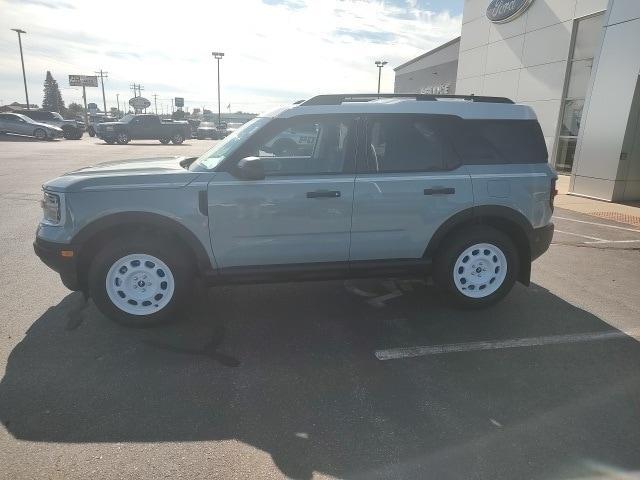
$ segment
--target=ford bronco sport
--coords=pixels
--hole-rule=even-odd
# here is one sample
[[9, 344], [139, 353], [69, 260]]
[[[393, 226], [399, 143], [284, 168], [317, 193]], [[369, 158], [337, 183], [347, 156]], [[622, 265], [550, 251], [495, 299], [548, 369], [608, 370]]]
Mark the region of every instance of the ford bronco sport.
[[[464, 307], [485, 307], [503, 298], [517, 281], [529, 285], [531, 263], [549, 247], [553, 234], [552, 216], [556, 175], [547, 162], [547, 148], [533, 110], [504, 98], [421, 95], [356, 95], [322, 95], [254, 118], [198, 158], [170, 158], [104, 163], [67, 174], [44, 184], [43, 212], [34, 246], [42, 261], [58, 272], [67, 288], [84, 291], [109, 318], [131, 326], [147, 326], [177, 317], [197, 277], [211, 284], [412, 275], [430, 276], [452, 301]], [[276, 139], [290, 137], [292, 132], [305, 132], [304, 148], [274, 149]]]

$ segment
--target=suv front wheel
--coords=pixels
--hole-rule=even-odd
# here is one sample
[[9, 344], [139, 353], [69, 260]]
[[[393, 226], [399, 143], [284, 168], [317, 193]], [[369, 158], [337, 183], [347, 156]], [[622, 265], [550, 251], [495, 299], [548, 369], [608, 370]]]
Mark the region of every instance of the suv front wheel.
[[175, 320], [191, 291], [193, 276], [191, 265], [187, 255], [165, 240], [142, 236], [134, 236], [109, 243], [97, 255], [89, 268], [89, 292], [100, 311], [114, 321], [129, 327], [148, 327]]
[[457, 233], [446, 241], [446, 245], [437, 255], [434, 266], [434, 281], [440, 289], [446, 292], [451, 300], [458, 305], [470, 308], [480, 308], [494, 304], [506, 296], [512, 288], [518, 276], [519, 266], [519, 256], [513, 241], [503, 232], [488, 226], [473, 226]]

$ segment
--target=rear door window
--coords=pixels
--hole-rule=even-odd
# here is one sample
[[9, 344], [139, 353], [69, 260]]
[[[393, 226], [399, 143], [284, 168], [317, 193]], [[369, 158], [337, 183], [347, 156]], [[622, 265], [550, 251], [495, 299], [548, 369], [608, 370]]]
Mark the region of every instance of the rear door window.
[[452, 118], [447, 116], [407, 115], [385, 115], [369, 118], [366, 123], [363, 171], [372, 173], [426, 172], [448, 170], [455, 167], [459, 162], [453, 149], [450, 135]]

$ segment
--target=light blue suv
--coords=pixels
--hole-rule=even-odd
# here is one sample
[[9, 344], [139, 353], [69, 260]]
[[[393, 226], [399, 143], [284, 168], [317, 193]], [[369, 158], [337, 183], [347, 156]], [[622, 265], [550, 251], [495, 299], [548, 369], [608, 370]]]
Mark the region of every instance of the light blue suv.
[[[545, 141], [532, 108], [502, 98], [419, 95], [356, 95], [323, 95], [254, 118], [198, 158], [167, 158], [106, 163], [67, 174], [44, 184], [44, 217], [38, 228], [34, 249], [44, 262], [59, 273], [66, 287], [86, 292], [107, 316], [128, 326], [147, 326], [178, 317], [197, 277], [211, 284], [413, 275], [432, 276], [437, 286], [459, 305], [467, 307], [487, 306], [506, 296], [516, 281], [529, 284], [531, 262], [549, 247], [553, 234], [552, 215], [556, 175], [548, 164]], [[305, 148], [292, 151], [273, 149], [274, 141], [292, 131], [305, 132]]]

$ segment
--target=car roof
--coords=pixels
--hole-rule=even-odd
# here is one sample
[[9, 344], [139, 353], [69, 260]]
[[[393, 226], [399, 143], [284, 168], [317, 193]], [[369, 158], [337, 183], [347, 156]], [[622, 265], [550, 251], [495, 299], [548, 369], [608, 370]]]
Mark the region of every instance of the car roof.
[[536, 115], [532, 108], [526, 105], [516, 104], [508, 99], [500, 97], [452, 96], [441, 96], [410, 94], [382, 94], [379, 99], [376, 94], [358, 94], [354, 95], [322, 95], [296, 104], [275, 109], [259, 116], [273, 118], [288, 118], [301, 115], [351, 114], [421, 114], [452, 115], [467, 119], [524, 120], [536, 120]]

